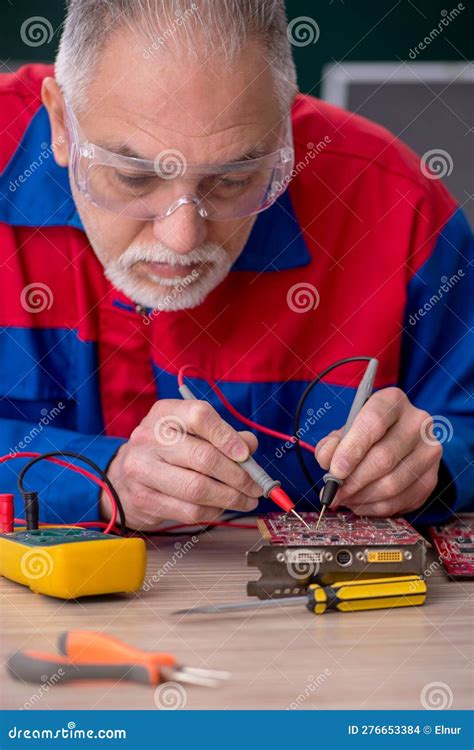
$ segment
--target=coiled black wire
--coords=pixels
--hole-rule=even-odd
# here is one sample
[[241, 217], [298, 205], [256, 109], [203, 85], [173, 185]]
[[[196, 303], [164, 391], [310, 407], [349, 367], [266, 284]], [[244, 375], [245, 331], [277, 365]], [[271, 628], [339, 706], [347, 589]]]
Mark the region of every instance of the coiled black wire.
[[120, 522], [120, 531], [122, 536], [125, 536], [127, 532], [125, 513], [118, 494], [113, 486], [104, 470], [93, 461], [87, 457], [78, 453], [66, 451], [55, 451], [42, 454], [30, 460], [22, 469], [18, 477], [18, 488], [23, 497], [25, 493], [23, 481], [25, 475], [31, 467], [40, 461], [52, 457], [67, 457], [74, 458], [83, 462], [90, 466], [100, 477], [109, 489], [116, 503]]

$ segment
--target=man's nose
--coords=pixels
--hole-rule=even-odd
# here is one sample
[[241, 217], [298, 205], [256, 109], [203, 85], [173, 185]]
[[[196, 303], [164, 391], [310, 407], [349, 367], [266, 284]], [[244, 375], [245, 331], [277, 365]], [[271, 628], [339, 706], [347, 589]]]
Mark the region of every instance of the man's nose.
[[205, 242], [207, 235], [207, 227], [205, 219], [201, 217], [195, 203], [191, 202], [187, 202], [177, 206], [166, 216], [160, 219], [155, 219], [153, 223], [153, 234], [156, 239], [163, 243], [173, 251], [180, 254], [186, 254]]

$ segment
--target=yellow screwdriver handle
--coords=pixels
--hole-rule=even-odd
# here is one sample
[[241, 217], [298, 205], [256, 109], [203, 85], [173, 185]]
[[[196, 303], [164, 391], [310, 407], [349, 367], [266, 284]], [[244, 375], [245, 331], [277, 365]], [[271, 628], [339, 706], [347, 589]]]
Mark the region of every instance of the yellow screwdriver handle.
[[321, 586], [317, 584], [311, 584], [308, 589], [308, 609], [315, 614], [322, 614], [328, 609], [334, 609], [345, 612], [411, 606], [419, 606], [425, 602], [427, 589], [426, 582], [419, 576], [411, 575], [388, 578], [368, 579], [336, 582], [329, 586]]

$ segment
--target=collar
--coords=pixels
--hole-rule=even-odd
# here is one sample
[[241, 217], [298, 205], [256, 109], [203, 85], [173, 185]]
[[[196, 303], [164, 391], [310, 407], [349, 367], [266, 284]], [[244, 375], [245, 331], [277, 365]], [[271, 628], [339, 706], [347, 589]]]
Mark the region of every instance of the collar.
[[[9, 225], [37, 227], [64, 226], [84, 230], [71, 193], [67, 169], [58, 166], [54, 158], [51, 146], [51, 134], [48, 114], [44, 106], [40, 106], [28, 125], [21, 141], [0, 177], [0, 220]], [[288, 189], [270, 208], [258, 215], [244, 249], [234, 265], [233, 270], [259, 272], [285, 270], [308, 264], [311, 258], [296, 217]]]

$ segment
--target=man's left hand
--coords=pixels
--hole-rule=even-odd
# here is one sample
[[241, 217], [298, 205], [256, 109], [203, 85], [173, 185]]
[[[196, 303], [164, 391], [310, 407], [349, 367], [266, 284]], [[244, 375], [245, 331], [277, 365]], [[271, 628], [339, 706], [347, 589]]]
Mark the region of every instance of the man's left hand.
[[415, 407], [400, 388], [389, 387], [374, 393], [358, 414], [346, 436], [342, 437], [342, 428], [334, 431], [317, 443], [315, 450], [315, 456], [320, 466], [345, 482], [338, 491], [331, 508], [342, 506], [349, 508], [359, 515], [387, 517], [413, 511], [424, 503], [436, 487], [443, 448], [432, 433], [433, 420], [428, 413]]

